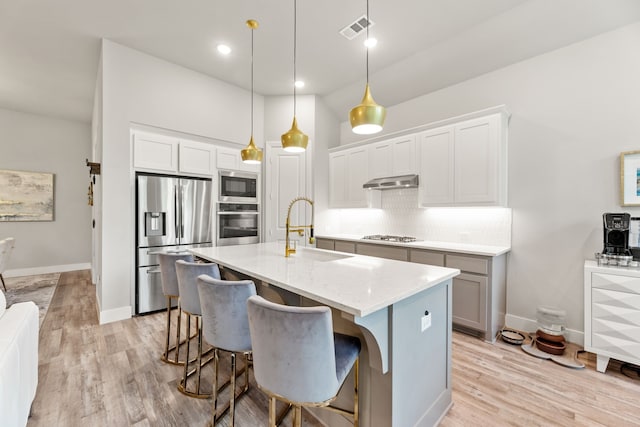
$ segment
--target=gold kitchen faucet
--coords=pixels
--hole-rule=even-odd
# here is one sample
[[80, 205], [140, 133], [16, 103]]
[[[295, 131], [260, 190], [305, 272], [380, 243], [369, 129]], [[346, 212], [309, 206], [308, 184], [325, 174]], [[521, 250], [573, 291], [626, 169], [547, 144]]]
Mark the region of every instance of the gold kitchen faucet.
[[[311, 199], [304, 197], [297, 197], [290, 202], [287, 213], [286, 222], [286, 234], [285, 257], [289, 257], [291, 254], [296, 253], [296, 249], [290, 247], [290, 241], [289, 232], [297, 232], [299, 236], [303, 236], [306, 228], [310, 229], [309, 241], [310, 245], [314, 243], [314, 228], [313, 224], [314, 212], [314, 203]], [[291, 210], [294, 204], [299, 201], [305, 201], [309, 203], [311, 207], [312, 211], [311, 218], [311, 224], [307, 225], [297, 225], [292, 227], [290, 224], [290, 218]]]

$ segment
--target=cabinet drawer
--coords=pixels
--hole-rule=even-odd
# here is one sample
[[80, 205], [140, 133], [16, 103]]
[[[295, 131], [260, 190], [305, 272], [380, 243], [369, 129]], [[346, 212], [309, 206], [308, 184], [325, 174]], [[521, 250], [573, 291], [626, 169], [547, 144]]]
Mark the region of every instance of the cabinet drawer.
[[488, 259], [476, 257], [456, 255], [452, 255], [446, 254], [446, 262], [445, 266], [451, 268], [455, 268], [468, 272], [487, 275], [489, 272], [489, 264]]
[[640, 359], [640, 295], [601, 289], [592, 289], [592, 314], [591, 337], [592, 347], [618, 355], [624, 355], [623, 360], [629, 360], [629, 358], [636, 360]]
[[351, 242], [339, 241], [335, 241], [335, 250], [337, 251], [351, 253], [356, 253], [356, 247], [355, 243]]
[[408, 250], [403, 248], [371, 244], [363, 244], [359, 243], [357, 246], [357, 254], [373, 256], [377, 257], [397, 260], [404, 261], [408, 261]]
[[335, 250], [334, 240], [326, 239], [316, 239], [316, 248], [330, 250]]
[[422, 250], [411, 249], [409, 254], [410, 262], [419, 263], [438, 266], [444, 266], [444, 254], [440, 253]]
[[592, 273], [592, 288], [606, 289], [614, 291], [625, 292], [629, 293], [640, 294], [640, 278], [634, 277], [601, 273]]

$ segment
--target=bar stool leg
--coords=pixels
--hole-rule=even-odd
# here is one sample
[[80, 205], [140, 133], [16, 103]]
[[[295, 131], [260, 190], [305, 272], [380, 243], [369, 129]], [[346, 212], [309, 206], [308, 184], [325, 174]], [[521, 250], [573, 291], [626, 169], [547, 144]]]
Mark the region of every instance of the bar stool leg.
[[293, 427], [301, 427], [301, 407], [300, 405], [296, 405], [294, 410], [294, 414]]
[[235, 399], [236, 377], [236, 354], [231, 352], [231, 367], [230, 390], [230, 426], [233, 427], [234, 425], [234, 419]]
[[163, 355], [162, 360], [167, 361], [169, 356], [170, 337], [171, 323], [171, 299], [173, 299], [169, 296], [166, 296], [167, 306], [167, 314], [166, 333], [166, 337], [165, 350]]
[[[178, 306], [177, 331], [176, 329], [176, 348], [174, 358], [174, 363], [178, 364], [179, 362], [180, 339], [181, 337], [181, 325], [182, 311], [180, 306]], [[188, 337], [185, 339], [189, 339], [190, 334], [188, 330], [186, 337]], [[188, 359], [188, 354], [187, 357]]]
[[[187, 339], [186, 346], [186, 355], [184, 367], [183, 384], [182, 384], [185, 391], [189, 389], [187, 387], [188, 373], [189, 358], [190, 348], [190, 341], [191, 340]], [[191, 315], [187, 314], [187, 336], [189, 336], [191, 332]]]
[[353, 414], [354, 422], [354, 427], [359, 427], [359, 356], [354, 363], [354, 416]]
[[200, 395], [201, 374], [201, 370], [202, 348], [202, 324], [200, 321], [199, 317], [196, 317], [196, 327], [198, 331], [198, 351], [197, 358], [196, 373], [197, 377], [196, 382], [196, 394]]
[[213, 392], [212, 401], [212, 418], [211, 427], [214, 427], [216, 423], [217, 413], [218, 386], [218, 376], [219, 360], [219, 356], [218, 349], [214, 347], [214, 378], [213, 387], [212, 394]]
[[269, 427], [276, 427], [276, 398], [274, 397], [270, 397], [269, 400]]

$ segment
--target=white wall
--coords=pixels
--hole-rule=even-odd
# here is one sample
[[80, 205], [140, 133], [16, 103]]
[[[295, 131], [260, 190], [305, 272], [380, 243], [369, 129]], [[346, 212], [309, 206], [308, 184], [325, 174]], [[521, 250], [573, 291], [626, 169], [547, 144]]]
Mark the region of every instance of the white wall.
[[8, 266], [6, 277], [57, 271], [64, 271], [89, 268], [90, 258], [91, 230], [91, 210], [87, 202], [89, 175], [85, 160], [90, 157], [90, 127], [86, 123], [64, 120], [0, 109], [0, 169], [54, 173], [54, 222], [0, 222], [0, 238], [12, 237], [16, 239], [15, 248]]
[[[583, 264], [585, 258], [593, 258], [593, 253], [602, 249], [602, 212], [623, 212], [640, 215], [640, 208], [621, 208], [619, 201], [619, 156], [620, 152], [640, 149], [640, 79], [640, 22], [508, 67], [389, 108], [384, 132], [389, 133], [505, 103], [512, 113], [509, 129], [509, 205], [513, 211], [512, 250], [508, 259], [507, 322], [512, 327], [535, 328], [535, 310], [538, 305], [550, 305], [566, 310], [568, 328], [583, 331]], [[341, 144], [356, 141], [346, 122], [341, 125]]]
[[[238, 144], [238, 148], [247, 145], [250, 135], [250, 92], [103, 39], [102, 52], [102, 152], [102, 199], [101, 286], [98, 298], [102, 323], [129, 317], [133, 303], [134, 275], [134, 193], [129, 130], [132, 124], [140, 124]], [[254, 99], [254, 138], [257, 145], [264, 144], [264, 98], [256, 95]]]

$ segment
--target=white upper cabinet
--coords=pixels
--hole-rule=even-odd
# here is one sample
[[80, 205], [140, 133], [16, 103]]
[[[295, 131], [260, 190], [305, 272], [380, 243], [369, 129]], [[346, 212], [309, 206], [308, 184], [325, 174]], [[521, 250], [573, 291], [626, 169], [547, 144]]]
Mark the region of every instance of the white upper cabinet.
[[415, 133], [401, 137], [379, 142], [370, 146], [369, 159], [369, 178], [377, 178], [412, 174], [416, 174], [416, 138]]
[[216, 164], [218, 169], [229, 170], [238, 170], [259, 173], [261, 169], [260, 164], [247, 164], [242, 161], [241, 156], [241, 149], [245, 147], [237, 148], [217, 147], [217, 159]]
[[179, 143], [177, 139], [157, 135], [137, 133], [134, 136], [133, 147], [134, 145], [133, 156], [134, 167], [137, 169], [143, 169], [167, 172], [178, 172], [178, 149]]
[[211, 176], [214, 172], [214, 146], [207, 143], [191, 141], [159, 135], [135, 132], [133, 139], [133, 161], [135, 169], [156, 172], [205, 176]]
[[506, 206], [507, 184], [507, 156], [506, 116], [503, 112], [425, 131], [419, 134], [419, 173], [420, 177], [419, 202], [421, 206], [476, 206], [480, 205], [493, 206]]
[[438, 204], [453, 204], [454, 198], [454, 126], [450, 126], [422, 132], [419, 137], [420, 168], [419, 175], [419, 197], [421, 205]]
[[212, 176], [215, 172], [214, 157], [214, 147], [209, 144], [198, 142], [181, 140], [179, 144], [179, 171], [185, 173], [190, 173], [200, 175]]
[[369, 159], [369, 151], [367, 146], [362, 146], [334, 152], [329, 154], [329, 174], [330, 178], [329, 187], [329, 205], [333, 208], [348, 208], [369, 207], [371, 202], [369, 197], [371, 192], [363, 189], [363, 185], [368, 181], [369, 177], [368, 169]]

